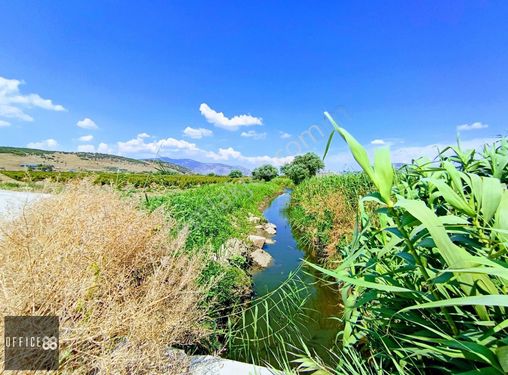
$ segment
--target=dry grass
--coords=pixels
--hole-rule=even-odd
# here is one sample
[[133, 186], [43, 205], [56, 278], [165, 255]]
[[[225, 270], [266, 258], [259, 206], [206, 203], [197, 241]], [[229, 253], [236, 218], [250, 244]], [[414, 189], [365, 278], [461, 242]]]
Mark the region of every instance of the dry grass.
[[158, 213], [149, 214], [138, 210], [136, 202], [121, 198], [114, 191], [97, 187], [86, 181], [70, 185], [60, 194], [36, 204], [25, 211], [22, 217], [2, 228], [0, 232], [0, 303], [2, 315], [58, 315], [60, 319], [60, 349], [61, 371], [65, 373], [186, 373], [185, 362], [179, 359], [168, 360], [167, 347], [195, 343], [207, 334], [202, 324], [206, 314], [199, 307], [205, 293], [195, 285], [202, 268], [202, 262], [197, 258], [192, 259], [180, 252], [185, 240], [184, 234], [177, 238], [168, 238], [172, 225]]
[[[326, 244], [322, 255], [326, 257], [333, 257], [336, 253], [337, 244], [342, 240], [350, 240], [354, 229], [357, 213], [356, 208], [348, 205], [341, 191], [328, 191], [321, 195], [312, 196], [312, 200], [304, 201], [301, 204], [305, 211], [315, 217], [317, 222], [331, 221], [331, 229], [329, 232], [330, 239]], [[318, 241], [317, 240], [317, 233], [313, 236], [316, 237], [314, 241]], [[317, 232], [317, 227], [314, 231]]]

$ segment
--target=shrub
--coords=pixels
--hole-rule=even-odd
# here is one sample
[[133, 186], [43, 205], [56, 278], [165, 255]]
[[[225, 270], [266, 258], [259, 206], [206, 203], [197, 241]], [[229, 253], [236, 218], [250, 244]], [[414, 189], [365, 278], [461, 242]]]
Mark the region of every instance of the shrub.
[[259, 180], [269, 181], [278, 176], [278, 173], [277, 168], [269, 164], [268, 164], [260, 166], [252, 171], [252, 175], [254, 179]]
[[122, 199], [112, 190], [81, 182], [68, 185], [62, 193], [38, 203], [26, 210], [22, 218], [1, 227], [0, 242], [0, 274], [2, 275], [0, 301], [2, 315], [57, 315], [60, 319], [60, 370], [64, 373], [186, 373], [186, 364], [181, 361], [168, 361], [167, 350], [168, 346], [185, 346], [198, 343], [209, 334], [203, 327], [207, 314], [202, 303], [207, 293], [207, 285], [197, 286], [197, 282], [204, 265], [201, 259], [181, 253], [186, 238], [183, 232], [173, 239], [167, 236], [175, 227], [166, 221], [159, 212], [149, 214], [138, 209], [138, 202]]
[[243, 173], [239, 170], [232, 170], [229, 174], [228, 176], [231, 178], [238, 178], [243, 177]]
[[294, 182], [292, 183], [298, 184], [308, 178], [316, 175], [325, 166], [323, 162], [316, 154], [312, 153], [308, 153], [296, 156], [292, 162], [285, 165], [281, 168], [281, 172], [288, 177]]

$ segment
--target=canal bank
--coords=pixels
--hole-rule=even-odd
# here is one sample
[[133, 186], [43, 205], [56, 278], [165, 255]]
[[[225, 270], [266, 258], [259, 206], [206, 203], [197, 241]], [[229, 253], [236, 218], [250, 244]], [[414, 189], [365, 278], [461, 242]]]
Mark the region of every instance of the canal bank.
[[267, 244], [262, 248], [273, 257], [270, 267], [256, 272], [253, 276], [254, 299], [250, 308], [243, 312], [240, 322], [236, 327], [230, 357], [234, 359], [281, 368], [281, 360], [286, 361], [296, 358], [289, 352], [298, 352], [298, 348], [306, 347], [325, 358], [329, 353], [329, 349], [335, 345], [337, 335], [341, 327], [337, 320], [332, 318], [340, 315], [340, 296], [337, 291], [322, 281], [313, 269], [305, 264], [304, 259], [310, 260], [311, 254], [300, 246], [290, 226], [286, 211], [291, 199], [291, 190], [288, 190], [273, 200], [263, 213], [266, 220], [276, 226], [277, 230], [272, 239], [273, 243]]

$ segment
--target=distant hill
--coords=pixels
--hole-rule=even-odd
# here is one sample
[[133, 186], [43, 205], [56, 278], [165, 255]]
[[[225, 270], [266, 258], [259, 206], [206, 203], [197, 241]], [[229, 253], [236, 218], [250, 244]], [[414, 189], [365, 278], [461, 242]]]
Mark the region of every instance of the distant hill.
[[[58, 171], [95, 171], [146, 172], [157, 172], [160, 163], [152, 160], [139, 160], [116, 155], [98, 153], [51, 151], [27, 148], [7, 147], [0, 146], [0, 170], [48, 169]], [[192, 174], [191, 170], [179, 165], [164, 161], [164, 170], [179, 174]]]
[[252, 173], [249, 169], [239, 166], [233, 166], [220, 163], [207, 163], [201, 162], [191, 159], [174, 159], [163, 157], [164, 158], [159, 158], [159, 160], [181, 166], [190, 170], [194, 173], [206, 175], [207, 174], [213, 173], [217, 175], [227, 175], [233, 170], [239, 170], [245, 175], [249, 175]]

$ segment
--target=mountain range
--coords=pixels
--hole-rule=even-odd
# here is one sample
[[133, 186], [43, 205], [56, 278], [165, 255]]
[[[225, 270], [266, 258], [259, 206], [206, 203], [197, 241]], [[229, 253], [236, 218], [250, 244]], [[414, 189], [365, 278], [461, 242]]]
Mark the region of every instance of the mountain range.
[[175, 159], [164, 157], [158, 159], [164, 162], [169, 163], [183, 167], [188, 169], [197, 174], [208, 174], [213, 173], [217, 175], [227, 175], [233, 170], [239, 170], [245, 175], [249, 175], [252, 173], [249, 169], [239, 166], [233, 166], [225, 164], [219, 163], [209, 163], [201, 162], [191, 159]]

